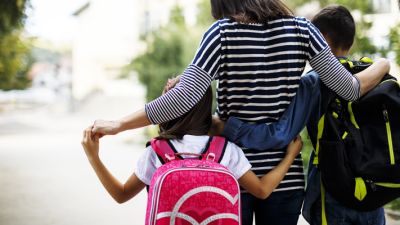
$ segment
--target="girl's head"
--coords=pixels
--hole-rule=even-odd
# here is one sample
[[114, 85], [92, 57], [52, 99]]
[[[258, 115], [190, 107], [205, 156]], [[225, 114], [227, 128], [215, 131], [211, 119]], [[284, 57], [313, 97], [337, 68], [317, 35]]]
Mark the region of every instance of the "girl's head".
[[240, 23], [248, 24], [249, 23], [255, 21], [258, 23], [265, 24], [265, 25], [271, 20], [279, 16], [289, 16], [294, 13], [283, 3], [279, 0], [211, 0], [212, 16], [217, 20], [221, 19], [226, 18], [232, 19]]
[[[185, 134], [196, 135], [206, 135], [210, 129], [212, 124], [212, 117], [211, 112], [213, 95], [211, 86], [209, 86], [201, 100], [188, 112], [180, 117], [173, 120], [162, 123], [159, 124], [159, 135], [156, 139], [177, 139], [181, 140]], [[163, 94], [164, 94], [174, 88], [181, 80], [181, 76], [177, 76], [176, 78], [170, 80], [167, 85], [164, 89]]]

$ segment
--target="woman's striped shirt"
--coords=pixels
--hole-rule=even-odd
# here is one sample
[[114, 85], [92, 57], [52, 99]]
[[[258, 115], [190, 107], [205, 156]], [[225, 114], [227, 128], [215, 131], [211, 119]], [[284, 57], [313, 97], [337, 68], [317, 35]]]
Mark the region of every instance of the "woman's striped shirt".
[[[330, 88], [344, 98], [350, 100], [357, 100], [360, 95], [360, 88], [359, 81], [346, 70], [332, 54], [328, 45], [318, 30], [306, 18], [296, 17], [280, 17], [269, 22], [268, 26], [260, 24], [239, 24], [233, 20], [227, 19], [216, 21], [205, 34], [193, 60], [181, 77], [181, 82], [173, 89], [154, 101], [146, 105], [146, 112], [151, 122], [156, 124], [176, 118], [186, 113], [200, 100], [213, 79], [218, 79], [217, 97], [218, 105], [217, 112], [223, 120], [233, 116], [247, 123], [265, 123], [269, 124], [278, 120], [296, 94], [299, 85], [300, 77], [308, 60], [313, 69], [318, 73], [322, 81]], [[260, 151], [242, 148], [252, 165], [252, 169], [258, 176], [262, 176], [278, 165], [285, 155], [285, 150], [276, 150]], [[298, 157], [289, 170], [285, 178], [275, 191], [280, 191], [304, 188], [304, 178], [301, 157]]]

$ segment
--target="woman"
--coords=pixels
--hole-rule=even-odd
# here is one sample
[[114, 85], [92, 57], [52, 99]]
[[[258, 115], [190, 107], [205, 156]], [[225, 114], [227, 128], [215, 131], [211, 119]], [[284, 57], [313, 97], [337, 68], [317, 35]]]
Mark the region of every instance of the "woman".
[[[376, 79], [370, 80], [371, 76], [382, 77], [385, 73], [383, 69], [389, 66], [387, 60], [381, 60], [355, 77], [345, 70], [332, 54], [328, 45], [318, 30], [307, 19], [291, 16], [292, 12], [279, 0], [211, 0], [212, 14], [216, 21], [205, 34], [193, 61], [183, 73], [180, 84], [167, 94], [150, 103], [143, 109], [122, 119], [114, 121], [97, 120], [94, 125], [93, 132], [103, 134], [116, 134], [122, 131], [159, 123], [174, 119], [189, 111], [201, 98], [212, 80], [218, 78], [218, 115], [224, 120], [233, 116], [249, 123], [269, 123], [277, 121], [296, 94], [300, 78], [307, 61], [319, 75], [321, 79], [327, 86], [346, 99], [355, 100], [373, 87]], [[284, 179], [275, 191], [265, 201], [259, 200], [247, 193], [242, 193], [242, 206], [243, 224], [252, 224], [253, 212], [256, 212], [256, 224], [297, 224], [303, 197], [304, 181], [301, 157], [299, 156], [290, 168]], [[252, 166], [252, 170], [259, 176], [263, 176], [280, 163], [284, 155], [284, 149], [261, 151], [246, 149], [244, 145], [242, 149]]]

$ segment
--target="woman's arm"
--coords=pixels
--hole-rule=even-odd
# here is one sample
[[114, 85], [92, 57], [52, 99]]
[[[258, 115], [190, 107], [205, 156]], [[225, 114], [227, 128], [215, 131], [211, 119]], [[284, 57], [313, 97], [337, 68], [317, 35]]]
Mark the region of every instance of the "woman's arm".
[[172, 120], [181, 116], [188, 112], [192, 107], [198, 103], [219, 71], [221, 54], [221, 39], [219, 22], [217, 21], [211, 26], [205, 34], [192, 61], [184, 72], [181, 77], [181, 81], [171, 90], [157, 99], [146, 105], [145, 110], [150, 121], [154, 124], [158, 124], [163, 122]]
[[375, 87], [383, 77], [383, 76], [389, 72], [390, 66], [388, 60], [382, 59], [365, 70], [354, 76], [343, 67], [333, 54], [325, 39], [323, 37], [317, 28], [308, 21], [307, 22], [309, 33], [309, 45], [308, 49], [309, 55], [309, 61], [311, 66], [318, 74], [324, 84], [344, 99], [351, 101], [355, 101]]
[[356, 74], [355, 76], [359, 79], [361, 87], [361, 96], [365, 95], [367, 93], [377, 86], [381, 81], [384, 75], [390, 72], [390, 64], [388, 60], [383, 58], [381, 58], [372, 65], [363, 71], [361, 72]]
[[216, 75], [220, 67], [219, 63], [221, 55], [220, 51], [221, 47], [219, 24], [217, 20], [209, 29], [205, 34], [193, 60], [181, 76], [181, 81], [171, 90], [157, 99], [149, 103], [142, 109], [130, 115], [118, 120], [112, 121], [100, 120], [96, 120], [93, 127], [93, 134], [98, 133], [102, 136], [107, 135], [114, 135], [125, 130], [134, 129], [153, 124], [157, 124], [177, 118], [185, 114], [198, 103]]
[[92, 140], [91, 135], [92, 125], [84, 131], [84, 135], [81, 143], [84, 149], [88, 159], [96, 174], [106, 190], [113, 198], [117, 202], [121, 204], [127, 201], [136, 196], [139, 192], [145, 188], [146, 184], [139, 180], [134, 172], [124, 185], [114, 177], [108, 170], [101, 161], [99, 157], [99, 134], [94, 135], [94, 140]]
[[99, 134], [100, 134], [100, 138], [101, 137], [105, 135], [115, 135], [121, 132], [128, 130], [135, 129], [146, 126], [151, 125], [151, 123], [147, 116], [146, 112], [144, 108], [142, 108], [134, 113], [122, 118], [118, 120], [111, 121], [103, 120], [95, 120], [92, 130], [92, 135]]
[[271, 171], [265, 175], [263, 177], [259, 178], [250, 170], [241, 177], [239, 179], [239, 184], [253, 195], [261, 199], [266, 199], [278, 186], [283, 179], [293, 162], [296, 156], [300, 153], [303, 143], [300, 136], [297, 136], [296, 139], [291, 142], [287, 148], [287, 153], [284, 159]]

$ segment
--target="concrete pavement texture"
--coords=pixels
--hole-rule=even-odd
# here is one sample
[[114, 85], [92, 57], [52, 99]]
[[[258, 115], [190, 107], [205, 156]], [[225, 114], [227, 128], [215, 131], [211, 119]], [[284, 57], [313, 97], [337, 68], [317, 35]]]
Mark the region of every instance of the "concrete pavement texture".
[[[73, 113], [53, 113], [48, 108], [4, 114], [0, 115], [0, 224], [4, 225], [83, 224], [142, 224], [144, 220], [147, 199], [147, 195], [144, 190], [134, 199], [122, 205], [116, 203], [107, 193], [97, 178], [87, 159], [81, 146], [82, 132], [86, 127], [93, 124], [95, 118], [116, 119], [133, 112], [138, 106], [143, 107], [143, 101], [127, 98], [109, 98], [102, 96], [95, 96], [80, 107], [78, 111]], [[130, 131], [122, 135], [104, 137], [101, 141], [101, 147], [100, 156], [103, 162], [109, 169], [121, 182], [125, 182], [133, 172], [137, 160], [144, 148], [141, 144], [126, 144], [132, 142], [140, 131]]]
[[[97, 118], [110, 119], [116, 119], [135, 111], [144, 105], [143, 100], [131, 98], [111, 98], [100, 95], [96, 95], [84, 103], [74, 113], [53, 113], [49, 108], [0, 114], [0, 225], [77, 225], [144, 224], [147, 198], [147, 194], [144, 189], [138, 196], [124, 204], [117, 204], [108, 194], [99, 181], [89, 163], [80, 144], [83, 130]], [[109, 170], [122, 182], [126, 181], [134, 170], [137, 161], [144, 148], [142, 130], [129, 131], [113, 136], [107, 136], [101, 139], [100, 146], [100, 157]], [[301, 216], [299, 224], [307, 224]], [[400, 224], [390, 221], [386, 224]]]

